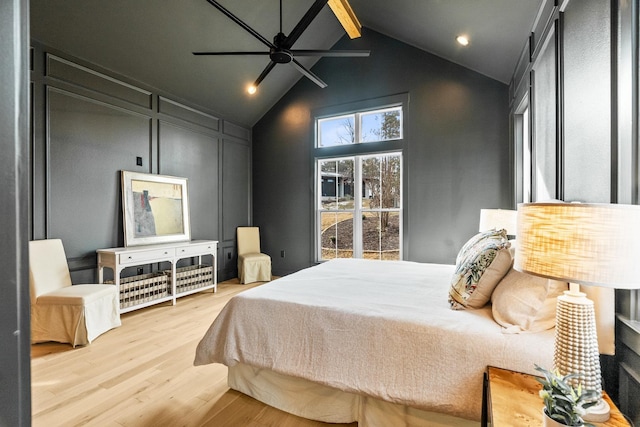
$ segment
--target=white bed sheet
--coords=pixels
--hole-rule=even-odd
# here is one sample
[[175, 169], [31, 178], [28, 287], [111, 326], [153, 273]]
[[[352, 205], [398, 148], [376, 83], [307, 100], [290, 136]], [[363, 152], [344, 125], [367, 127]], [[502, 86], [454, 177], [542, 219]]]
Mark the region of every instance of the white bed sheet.
[[312, 267], [244, 292], [231, 299], [211, 326], [197, 347], [195, 364], [220, 363], [230, 366], [240, 363], [311, 381], [340, 390], [412, 407], [473, 420], [480, 420], [483, 371], [490, 365], [535, 374], [534, 365], [551, 366], [553, 356], [553, 330], [535, 334], [503, 334], [500, 326], [493, 321], [490, 306], [477, 310], [453, 311], [448, 306], [447, 293], [454, 266], [397, 261], [344, 260], [338, 259]]

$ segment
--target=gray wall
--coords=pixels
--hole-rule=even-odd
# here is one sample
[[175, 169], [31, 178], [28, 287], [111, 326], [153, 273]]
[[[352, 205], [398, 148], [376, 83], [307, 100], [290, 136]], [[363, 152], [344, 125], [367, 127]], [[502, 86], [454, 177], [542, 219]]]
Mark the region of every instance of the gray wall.
[[[531, 127], [534, 131], [530, 142], [534, 153], [542, 148], [556, 159], [548, 170], [555, 185], [554, 196], [563, 200], [602, 203], [639, 203], [638, 135], [636, 131], [639, 121], [634, 99], [638, 99], [637, 53], [638, 27], [638, 0], [629, 1], [575, 0], [563, 2], [563, 10], [549, 0], [524, 51], [510, 87], [510, 100], [513, 122], [518, 109], [528, 98], [531, 109]], [[619, 404], [621, 410], [633, 419], [636, 424], [640, 422], [640, 333], [637, 322], [629, 321], [635, 311], [631, 292], [618, 290], [616, 294], [616, 357], [601, 356], [605, 389]], [[549, 72], [541, 73], [537, 65], [551, 51], [554, 59]], [[553, 117], [549, 119], [547, 107], [552, 107]], [[534, 130], [546, 127], [544, 134]], [[533, 177], [533, 186], [540, 185]]]
[[[235, 276], [235, 228], [250, 222], [250, 178], [251, 174], [250, 131], [223, 120], [141, 83], [133, 81], [33, 41], [34, 69], [31, 74], [33, 94], [33, 136], [31, 158], [32, 169], [31, 234], [33, 239], [61, 238], [64, 244], [74, 283], [94, 281], [96, 277], [96, 249], [124, 246], [123, 234], [120, 171], [125, 170], [184, 177], [188, 178], [192, 240], [205, 239], [219, 240], [218, 263], [219, 278], [223, 280]], [[144, 266], [145, 272], [158, 266]], [[137, 157], [142, 158], [142, 166], [137, 165]], [[136, 274], [128, 269], [123, 275]]]
[[2, 173], [2, 186], [0, 190], [0, 217], [2, 221], [0, 228], [1, 253], [0, 260], [0, 340], [2, 347], [0, 354], [0, 426], [29, 426], [31, 422], [30, 334], [29, 319], [28, 269], [25, 261], [28, 257], [28, 220], [27, 213], [28, 191], [28, 143], [29, 139], [28, 90], [28, 32], [28, 1], [0, 2], [0, 55], [4, 58], [0, 62], [0, 167]]
[[[408, 94], [409, 104], [405, 115], [409, 125], [404, 151], [405, 183], [405, 260], [452, 263], [461, 245], [477, 231], [480, 208], [513, 208], [508, 129], [508, 87], [499, 82], [368, 29], [364, 29], [362, 38], [351, 41], [341, 40], [335, 49], [372, 49], [371, 57], [346, 59], [323, 58], [312, 68], [329, 86], [322, 90], [306, 79], [302, 79], [253, 127], [253, 159], [254, 223], [261, 227], [262, 249], [272, 256], [274, 273], [284, 274], [310, 265], [313, 261], [313, 171], [312, 167], [313, 135], [313, 110], [398, 94]], [[279, 256], [282, 249], [286, 250], [286, 259]]]

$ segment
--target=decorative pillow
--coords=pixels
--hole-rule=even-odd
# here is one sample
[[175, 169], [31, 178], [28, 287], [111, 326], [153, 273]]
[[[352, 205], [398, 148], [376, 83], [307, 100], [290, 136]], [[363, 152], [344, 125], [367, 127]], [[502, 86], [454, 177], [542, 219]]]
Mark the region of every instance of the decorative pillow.
[[491, 297], [493, 318], [496, 322], [505, 328], [504, 333], [537, 332], [553, 328], [555, 324], [556, 312], [556, 298], [569, 288], [567, 283], [538, 277], [511, 269], [496, 287]]
[[456, 265], [461, 264], [467, 256], [472, 248], [476, 245], [482, 241], [489, 239], [493, 239], [502, 240], [506, 235], [506, 230], [497, 230], [493, 229], [487, 231], [481, 232], [475, 235], [468, 240], [462, 247], [458, 253], [456, 260]]
[[495, 287], [508, 271], [512, 264], [512, 257], [508, 249], [510, 244], [507, 239], [505, 230], [496, 231], [492, 230], [491, 232], [481, 233], [482, 237], [474, 236], [472, 245], [463, 247], [464, 253], [460, 260], [456, 265], [449, 292], [449, 302], [452, 309], [478, 308], [482, 307], [488, 302]]

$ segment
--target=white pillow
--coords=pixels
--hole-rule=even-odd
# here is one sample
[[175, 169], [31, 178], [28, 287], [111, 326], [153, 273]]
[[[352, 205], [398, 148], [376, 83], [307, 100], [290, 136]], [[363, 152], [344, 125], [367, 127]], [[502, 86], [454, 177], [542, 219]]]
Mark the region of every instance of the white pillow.
[[531, 332], [538, 332], [555, 327], [556, 309], [556, 298], [569, 288], [567, 283], [539, 277], [516, 271], [512, 267], [496, 287], [491, 297], [493, 318], [496, 322], [505, 328], [504, 332], [510, 333]]

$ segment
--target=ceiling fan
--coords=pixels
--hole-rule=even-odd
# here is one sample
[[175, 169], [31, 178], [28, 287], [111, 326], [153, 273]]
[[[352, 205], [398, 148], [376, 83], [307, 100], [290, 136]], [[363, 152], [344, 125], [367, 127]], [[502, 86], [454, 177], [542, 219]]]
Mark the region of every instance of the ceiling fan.
[[316, 0], [311, 7], [292, 30], [288, 36], [282, 32], [282, 0], [280, 0], [280, 30], [271, 42], [215, 0], [206, 0], [213, 6], [269, 48], [264, 51], [245, 51], [193, 52], [194, 55], [268, 55], [271, 60], [250, 88], [249, 93], [255, 93], [258, 86], [271, 70], [278, 64], [285, 64], [290, 63], [305, 76], [322, 88], [328, 86], [325, 82], [296, 60], [296, 57], [305, 56], [344, 57], [365, 57], [370, 55], [370, 50], [301, 50], [291, 49], [294, 44], [318, 14], [327, 2], [349, 34], [352, 38], [360, 36], [360, 25], [347, 0]]

